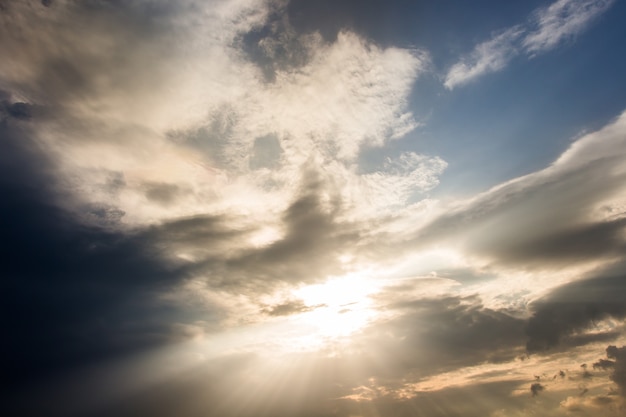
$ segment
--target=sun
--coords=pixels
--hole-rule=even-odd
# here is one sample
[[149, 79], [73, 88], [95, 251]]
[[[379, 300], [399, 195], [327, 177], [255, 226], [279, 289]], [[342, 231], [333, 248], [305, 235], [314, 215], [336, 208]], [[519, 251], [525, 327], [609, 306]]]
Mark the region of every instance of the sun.
[[363, 328], [377, 316], [377, 311], [371, 296], [380, 290], [380, 286], [376, 281], [361, 274], [354, 274], [340, 277], [330, 277], [324, 283], [304, 286], [293, 291], [294, 296], [303, 301], [309, 309], [299, 314], [292, 316], [291, 320], [306, 326], [309, 330], [307, 337], [314, 344], [320, 344], [346, 337]]

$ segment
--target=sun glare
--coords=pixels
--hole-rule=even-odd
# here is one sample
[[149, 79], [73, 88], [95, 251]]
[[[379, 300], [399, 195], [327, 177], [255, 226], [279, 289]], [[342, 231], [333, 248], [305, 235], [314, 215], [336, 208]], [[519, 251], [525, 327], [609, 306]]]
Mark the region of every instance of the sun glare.
[[303, 301], [310, 310], [294, 316], [290, 319], [301, 324], [312, 330], [305, 338], [309, 340], [311, 345], [320, 345], [349, 335], [361, 329], [375, 317], [377, 313], [370, 296], [378, 291], [380, 286], [376, 281], [359, 274], [330, 278], [324, 283], [306, 286], [300, 288], [294, 291], [294, 295]]

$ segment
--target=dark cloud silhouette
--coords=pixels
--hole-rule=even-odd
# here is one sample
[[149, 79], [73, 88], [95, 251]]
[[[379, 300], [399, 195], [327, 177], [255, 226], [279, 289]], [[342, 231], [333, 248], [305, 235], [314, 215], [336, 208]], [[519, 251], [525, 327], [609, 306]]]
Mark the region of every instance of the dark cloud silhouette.
[[618, 347], [613, 345], [606, 348], [607, 357], [614, 360], [613, 365], [613, 371], [610, 377], [618, 386], [622, 395], [626, 397], [626, 346]]
[[440, 299], [421, 299], [389, 305], [387, 309], [399, 313], [396, 318], [368, 328], [361, 337], [356, 338], [360, 345], [367, 346], [368, 360], [376, 363], [378, 357], [385, 358], [386, 368], [375, 370], [383, 375], [403, 376], [409, 370], [415, 374], [426, 375], [489, 362], [496, 363], [513, 360], [522, 353], [524, 335], [523, 331], [524, 321], [505, 312], [484, 307], [477, 298], [465, 298], [449, 297]]
[[615, 365], [615, 362], [609, 360], [603, 359], [599, 360], [593, 364], [593, 368], [596, 369], [603, 369], [601, 370], [613, 369]]
[[581, 376], [583, 380], [588, 379], [590, 379], [594, 376], [588, 371], [587, 367], [588, 368], [587, 364], [582, 364], [581, 367], [583, 370], [583, 371]]
[[325, 307], [325, 305], [323, 304], [311, 306], [307, 306], [305, 303], [300, 300], [294, 300], [296, 301], [291, 301], [281, 304], [274, 305], [270, 307], [262, 310], [271, 316], [287, 316], [289, 315], [303, 313], [315, 310], [316, 308]]
[[530, 390], [533, 397], [538, 395], [543, 391], [545, 390], [545, 386], [540, 383], [534, 383], [530, 385]]
[[563, 349], [569, 347], [614, 339], [620, 334], [616, 331], [598, 332], [586, 336], [585, 332], [596, 322], [611, 317], [622, 319], [626, 316], [626, 301], [622, 296], [625, 290], [626, 281], [624, 280], [625, 264], [621, 263], [605, 271], [595, 273], [599, 276], [567, 284], [555, 290], [546, 297], [534, 303], [532, 307], [534, 312], [527, 324], [526, 331], [528, 338], [526, 346], [529, 352], [540, 352], [559, 347]]
[[165, 183], [148, 183], [144, 184], [145, 194], [148, 199], [159, 204], [166, 206], [173, 204], [185, 193], [185, 190], [178, 185]]
[[12, 101], [10, 92], [0, 90], [0, 123], [5, 123], [7, 118], [12, 118], [24, 121], [31, 119], [35, 111], [35, 106], [31, 105], [33, 104], [17, 101]]
[[2, 312], [5, 341], [2, 345], [3, 380], [11, 386], [11, 390], [19, 390], [42, 378], [117, 356], [173, 342], [172, 326], [182, 319], [185, 309], [159, 299], [161, 295], [187, 279], [183, 266], [165, 260], [151, 244], [145, 234], [126, 234], [84, 224], [76, 220], [72, 214], [61, 208], [60, 202], [70, 199], [55, 186], [55, 165], [33, 144], [31, 126], [9, 122], [0, 125], [0, 226], [2, 230], [0, 274], [2, 278]]
[[16, 102], [8, 106], [7, 111], [10, 116], [17, 119], [26, 120], [32, 118], [32, 106], [27, 103], [20, 102]]

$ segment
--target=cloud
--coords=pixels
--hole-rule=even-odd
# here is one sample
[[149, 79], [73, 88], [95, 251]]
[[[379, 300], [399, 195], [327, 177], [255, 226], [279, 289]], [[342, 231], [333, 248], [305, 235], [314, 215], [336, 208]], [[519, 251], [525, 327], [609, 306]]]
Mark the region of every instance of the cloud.
[[175, 184], [149, 182], [144, 185], [145, 189], [145, 194], [147, 199], [163, 205], [170, 205], [181, 200], [182, 195], [185, 190]]
[[[2, 55], [13, 57], [0, 63], [3, 88], [1, 114], [3, 124], [29, 124], [28, 143], [47, 160], [45, 189], [51, 194], [40, 200], [67, 219], [69, 239], [84, 239], [78, 229], [83, 226], [88, 240], [102, 238], [113, 253], [128, 251], [129, 262], [146, 262], [145, 268], [156, 268], [154, 286], [160, 273], [171, 274], [171, 294], [198, 283], [208, 293], [246, 294], [249, 304], [259, 304], [258, 297], [286, 284], [309, 283], [350, 270], [338, 260], [345, 252], [358, 252], [366, 217], [406, 202], [412, 194], [433, 188], [446, 164], [441, 159], [408, 152], [390, 160], [375, 173], [361, 174], [355, 161], [362, 146], [379, 146], [410, 131], [417, 125], [407, 107], [413, 82], [429, 62], [424, 51], [379, 47], [346, 30], [329, 43], [314, 34], [303, 36], [294, 32], [285, 16], [284, 3], [245, 1], [210, 2], [83, 2], [57, 1], [47, 7], [27, 2], [13, 3], [1, 12]], [[239, 49], [256, 36], [266, 61]], [[263, 73], [269, 64], [275, 77], [269, 80]], [[299, 58], [292, 55], [301, 45], [306, 54]], [[128, 271], [146, 279], [151, 273], [144, 274], [129, 267]], [[98, 256], [84, 265], [100, 265]], [[129, 279], [128, 285], [139, 285], [139, 279]]]
[[623, 415], [624, 408], [626, 404], [622, 398], [612, 395], [594, 395], [596, 396], [578, 397], [571, 396], [560, 402], [560, 407], [570, 413], [588, 413], [593, 415], [599, 413], [602, 415], [619, 417], [618, 416]]
[[[150, 379], [132, 399], [109, 405], [114, 415], [284, 415], [357, 414], [360, 399], [348, 396], [370, 391], [376, 408], [410, 414], [415, 406], [440, 414], [485, 415], [481, 394], [494, 393], [489, 399], [504, 408], [513, 387], [523, 383], [503, 370], [517, 365], [529, 338], [539, 346], [581, 346], [594, 342], [610, 343], [618, 329], [587, 332], [590, 323], [607, 317], [622, 318], [622, 302], [605, 302], [622, 287], [616, 281], [621, 267], [556, 290], [532, 305], [530, 322], [525, 319], [525, 301], [499, 308], [477, 286], [500, 280], [508, 268], [529, 271], [559, 270], [564, 266], [617, 260], [624, 250], [624, 115], [598, 132], [582, 137], [549, 168], [507, 183], [466, 201], [433, 201], [424, 196], [438, 184], [447, 163], [440, 158], [405, 150], [366, 171], [358, 164], [362, 149], [381, 147], [418, 127], [410, 106], [413, 84], [430, 65], [426, 51], [379, 46], [345, 29], [330, 38], [314, 33], [301, 34], [289, 23], [285, 2], [237, 0], [167, 2], [57, 1], [43, 6], [36, 1], [3, 3], [0, 54], [12, 58], [0, 61], [0, 212], [5, 260], [1, 269], [10, 295], [2, 307], [9, 319], [3, 355], [13, 392], [29, 397], [31, 382], [118, 358], [158, 357], [98, 382], [114, 390], [130, 376], [153, 375], [170, 368], [171, 380]], [[298, 297], [297, 290], [342, 277], [356, 277], [346, 292], [402, 276], [416, 264], [424, 270], [437, 263], [429, 282], [406, 278], [375, 295], [366, 287], [367, 322], [348, 338], [320, 336], [321, 351], [301, 353], [293, 345], [259, 359], [252, 352], [266, 352], [283, 343], [276, 335], [308, 333], [309, 327], [290, 321], [305, 313], [332, 312], [328, 305]], [[517, 26], [481, 46], [451, 78], [450, 88], [507, 65], [512, 48], [524, 35]], [[443, 409], [433, 402], [461, 393], [451, 385], [465, 388], [471, 402], [447, 401]], [[61, 408], [90, 390], [86, 388], [55, 397]], [[360, 310], [346, 303], [336, 310], [342, 318]], [[587, 297], [577, 303], [591, 313], [565, 305], [581, 293]], [[481, 383], [498, 380], [497, 388]], [[580, 270], [566, 280], [580, 279]]]
[[285, 303], [272, 306], [264, 310], [268, 315], [273, 316], [286, 316], [294, 314], [298, 314], [306, 312], [312, 311], [317, 308], [326, 306], [324, 304], [313, 306], [307, 306], [303, 301], [299, 300], [291, 301]]
[[527, 348], [529, 352], [540, 352], [558, 347], [562, 349], [574, 346], [614, 339], [620, 334], [613, 329], [602, 332], [592, 331], [595, 324], [610, 317], [620, 320], [626, 319], [626, 303], [617, 294], [624, 290], [622, 277], [624, 272], [623, 265], [612, 270], [597, 273], [598, 276], [564, 285], [533, 304], [534, 313], [528, 322], [526, 330], [528, 337]]
[[524, 339], [523, 328], [524, 322], [504, 311], [485, 308], [477, 298], [444, 297], [439, 299], [419, 298], [411, 300], [393, 302], [397, 297], [393, 292], [386, 295], [391, 302], [383, 310], [392, 317], [374, 324], [365, 330], [362, 335], [355, 337], [355, 346], [362, 346], [368, 362], [385, 364], [383, 368], [372, 368], [373, 376], [398, 379], [406, 379], [410, 374], [414, 378], [422, 378], [434, 374], [479, 364], [507, 362], [514, 359], [522, 353], [521, 347]]
[[41, 150], [33, 139], [32, 125], [9, 120], [0, 124], [0, 220], [3, 229], [2, 252], [5, 256], [2, 263], [3, 287], [11, 295], [3, 300], [2, 311], [6, 318], [5, 331], [8, 342], [4, 344], [2, 357], [4, 374], [14, 390], [48, 375], [114, 357], [173, 342], [173, 327], [185, 309], [158, 299], [185, 280], [185, 270], [179, 265], [165, 260], [142, 238], [82, 224], [60, 209], [57, 201], [69, 198], [56, 189], [49, 173], [55, 170], [54, 163]]
[[523, 52], [530, 57], [550, 50], [556, 47], [565, 40], [570, 39], [581, 33], [600, 15], [608, 10], [612, 4], [613, 0], [558, 0], [548, 7], [536, 9], [531, 15], [529, 21], [495, 33], [490, 39], [477, 45], [470, 54], [464, 57], [449, 69], [444, 80], [444, 86], [449, 90], [468, 83], [484, 75], [502, 70], [518, 53]]
[[619, 258], [624, 249], [623, 231], [625, 224], [622, 197], [626, 179], [623, 168], [626, 163], [626, 155], [620, 151], [625, 146], [623, 133], [626, 129], [626, 112], [597, 132], [588, 134], [577, 140], [550, 166], [542, 170], [510, 181], [495, 187], [465, 202], [449, 208], [420, 231], [416, 240], [422, 243], [447, 241], [451, 247], [460, 247], [466, 253], [481, 257], [494, 264], [527, 268], [544, 268], [550, 265], [561, 266]]
[[608, 10], [613, 3], [613, 0], [559, 0], [549, 6], [535, 10], [530, 27], [534, 28], [523, 38], [522, 45], [528, 54], [533, 55], [553, 49], [565, 40], [573, 38], [584, 30], [600, 15]]
[[545, 386], [540, 383], [534, 383], [530, 385], [530, 390], [533, 397], [539, 395], [539, 393], [540, 393], [545, 390]]
[[523, 33], [523, 29], [519, 26], [515, 26], [495, 35], [489, 40], [477, 45], [472, 52], [450, 68], [445, 78], [444, 85], [448, 90], [468, 83], [486, 74], [496, 72], [504, 68], [517, 53], [515, 43]]
[[[393, 176], [360, 174], [355, 162], [362, 146], [380, 146], [413, 130], [417, 124], [407, 106], [412, 84], [429, 64], [425, 51], [379, 47], [351, 32], [343, 31], [330, 43], [313, 34], [301, 35], [291, 28], [282, 2], [226, 1], [208, 5], [189, 0], [169, 6], [159, 2], [113, 3], [88, 3], [57, 2], [50, 8], [32, 8], [20, 3], [4, 13], [2, 54], [14, 58], [0, 64], [4, 84], [31, 103], [45, 105], [49, 115], [37, 121], [38, 140], [57, 161], [60, 184], [80, 196], [80, 204], [67, 208], [91, 222], [108, 216], [84, 216], [90, 206], [106, 206], [120, 213], [118, 227], [142, 225], [210, 212], [267, 213], [261, 221], [279, 222], [277, 216], [295, 195], [300, 168], [311, 157], [345, 186], [344, 194], [355, 200], [346, 203], [379, 210], [405, 201], [413, 192], [433, 188], [446, 163], [437, 158], [412, 155], [413, 167]], [[265, 46], [263, 59], [239, 49], [256, 42]], [[112, 192], [107, 183], [112, 172], [123, 177], [125, 184]], [[185, 192], [171, 194], [154, 188], [154, 184], [169, 184]], [[26, 46], [17, 32], [25, 30], [32, 41]], [[298, 60], [290, 51], [302, 51], [305, 56]], [[263, 76], [269, 64], [274, 79]], [[165, 201], [176, 194], [179, 204]], [[85, 22], [80, 28], [70, 23]]]
[[[612, 359], [612, 367], [613, 371], [610, 377], [618, 386], [622, 395], [626, 397], [626, 345], [619, 348], [615, 346], [610, 346], [606, 348], [607, 358]], [[607, 365], [607, 361], [601, 360], [603, 364]]]

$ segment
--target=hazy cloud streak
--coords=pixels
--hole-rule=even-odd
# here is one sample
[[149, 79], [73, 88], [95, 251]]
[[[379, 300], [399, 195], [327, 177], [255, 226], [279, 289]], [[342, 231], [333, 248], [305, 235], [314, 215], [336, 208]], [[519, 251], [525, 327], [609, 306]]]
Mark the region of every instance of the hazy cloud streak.
[[614, 0], [559, 0], [548, 7], [535, 10], [527, 23], [520, 24], [493, 35], [490, 40], [478, 44], [470, 54], [464, 57], [449, 69], [444, 80], [444, 85], [448, 90], [466, 84], [484, 75], [499, 71], [506, 67], [515, 56], [522, 52], [531, 57], [554, 48], [565, 40], [572, 38], [581, 33], [600, 15], [608, 10], [612, 4]]

